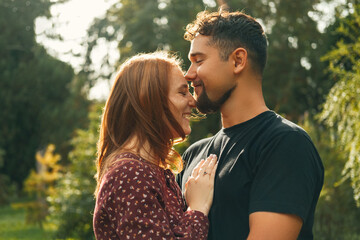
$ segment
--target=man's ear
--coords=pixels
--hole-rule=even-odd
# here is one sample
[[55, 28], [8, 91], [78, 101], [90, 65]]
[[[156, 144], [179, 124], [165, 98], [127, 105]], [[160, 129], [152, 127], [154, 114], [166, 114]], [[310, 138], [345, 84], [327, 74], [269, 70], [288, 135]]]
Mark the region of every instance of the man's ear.
[[247, 50], [243, 48], [236, 48], [232, 53], [230, 57], [232, 58], [232, 61], [234, 65], [234, 74], [237, 74], [241, 72], [245, 67], [247, 63]]

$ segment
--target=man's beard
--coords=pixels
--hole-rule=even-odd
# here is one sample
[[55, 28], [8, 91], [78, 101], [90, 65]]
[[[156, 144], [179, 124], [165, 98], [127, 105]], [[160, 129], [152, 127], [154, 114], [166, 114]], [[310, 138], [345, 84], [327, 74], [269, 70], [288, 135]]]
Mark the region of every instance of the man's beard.
[[214, 113], [220, 110], [220, 109], [222, 105], [230, 96], [233, 90], [234, 90], [236, 86], [233, 87], [226, 92], [221, 96], [219, 100], [215, 101], [211, 101], [208, 96], [206, 92], [205, 88], [203, 85], [203, 90], [199, 96], [196, 102], [196, 106], [199, 111], [204, 114], [207, 114]]

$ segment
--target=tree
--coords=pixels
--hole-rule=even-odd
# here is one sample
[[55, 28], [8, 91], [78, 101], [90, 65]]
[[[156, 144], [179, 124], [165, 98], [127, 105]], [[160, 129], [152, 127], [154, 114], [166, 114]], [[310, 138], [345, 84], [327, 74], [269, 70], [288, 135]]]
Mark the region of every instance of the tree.
[[[87, 43], [88, 47], [86, 62], [84, 68], [90, 72], [92, 62], [91, 55], [92, 51], [101, 39], [109, 42], [114, 41], [118, 43], [118, 49], [120, 53], [119, 64], [131, 56], [141, 52], [150, 52], [159, 49], [163, 49], [178, 52], [183, 59], [187, 58], [188, 49], [189, 43], [183, 40], [184, 29], [185, 25], [194, 19], [196, 13], [208, 7], [203, 1], [199, 0], [184, 1], [178, 0], [123, 0], [115, 3], [107, 12], [104, 18], [95, 20], [95, 21], [88, 31], [89, 39]], [[105, 57], [103, 63], [104, 66], [109, 64], [108, 57]], [[102, 76], [108, 79], [112, 73]]]
[[[270, 108], [283, 114], [296, 122], [307, 110], [314, 116], [333, 82], [325, 80], [323, 71], [325, 67], [324, 63], [319, 61], [319, 57], [325, 53], [327, 47], [325, 39], [327, 35], [319, 32], [316, 22], [310, 16], [309, 12], [315, 12], [314, 5], [321, 0], [311, 1], [272, 0], [258, 1], [241, 0], [213, 1], [190, 0], [186, 1], [174, 0], [136, 0], [132, 1], [124, 0], [115, 3], [109, 10], [104, 18], [96, 20], [89, 30], [89, 35], [87, 59], [84, 69], [91, 69], [91, 53], [101, 39], [118, 42], [118, 50], [120, 54], [119, 64], [132, 55], [142, 52], [147, 52], [159, 49], [165, 49], [177, 52], [184, 60], [184, 70], [190, 65], [187, 56], [190, 44], [183, 39], [184, 29], [187, 24], [195, 19], [197, 13], [205, 9], [211, 11], [216, 10], [219, 5], [226, 4], [230, 10], [241, 10], [258, 18], [265, 26], [269, 41], [268, 62], [263, 81], [265, 97]], [[216, 116], [201, 122], [205, 124], [194, 123], [193, 134], [189, 139], [191, 142], [205, 136], [210, 132], [216, 132], [220, 125], [220, 118]], [[118, 65], [103, 68], [112, 70], [100, 77], [110, 80]], [[103, 66], [109, 66], [108, 58], [104, 58]], [[99, 78], [98, 74], [93, 77]]]
[[343, 170], [344, 180], [349, 179], [353, 189], [354, 199], [360, 207], [360, 116], [360, 37], [360, 4], [356, 5], [354, 0], [353, 4], [349, 4], [343, 9], [350, 14], [342, 18], [339, 12], [338, 16], [339, 26], [335, 32], [339, 39], [335, 48], [326, 54], [322, 60], [329, 62], [328, 70], [334, 79], [336, 79], [336, 83], [331, 89], [319, 117], [334, 132], [333, 143], [346, 153], [347, 161]]
[[316, 209], [313, 231], [314, 233], [314, 239], [321, 240], [336, 239], [351, 240], [360, 238], [360, 226], [357, 221], [360, 217], [360, 208], [356, 208], [356, 203], [352, 196], [352, 190], [348, 180], [342, 184], [338, 184], [342, 181], [341, 171], [346, 161], [346, 155], [338, 147], [334, 147], [331, 143], [331, 138], [332, 134], [325, 125], [313, 119], [310, 119], [308, 115], [305, 115], [304, 121], [301, 122], [301, 126], [309, 133], [323, 161], [325, 172], [324, 181], [324, 185], [321, 192]]
[[321, 0], [309, 1], [274, 0], [256, 1], [244, 0], [240, 1], [232, 0], [228, 0], [227, 2], [231, 10], [242, 10], [260, 20], [265, 28], [268, 39], [268, 62], [264, 73], [263, 84], [264, 95], [268, 106], [276, 111], [284, 114], [293, 121], [298, 121], [301, 116], [307, 111], [313, 115], [319, 110], [319, 106], [323, 101], [326, 94], [333, 83], [326, 81], [323, 71], [325, 64], [319, 61], [319, 56], [324, 55], [327, 49], [326, 39], [327, 35], [320, 32], [317, 28], [317, 22], [310, 17], [312, 12], [318, 12], [313, 8]]
[[94, 234], [92, 228], [92, 214], [95, 204], [94, 192], [96, 187], [96, 182], [94, 178], [96, 171], [95, 159], [96, 157], [96, 144], [99, 136], [98, 131], [100, 123], [102, 111], [104, 103], [96, 103], [92, 105], [89, 115], [89, 125], [88, 129], [84, 130], [79, 129], [71, 142], [74, 148], [69, 155], [69, 165], [65, 167], [57, 184], [53, 192], [49, 197], [50, 206], [49, 210], [50, 212], [49, 219], [56, 227], [56, 238], [66, 239], [70, 238], [81, 239], [94, 239]]
[[48, 54], [45, 49], [35, 41], [34, 20], [40, 16], [50, 16], [49, 10], [50, 6], [57, 2], [48, 0], [38, 0], [30, 1], [20, 0], [16, 1], [6, 0], [0, 2], [0, 26], [2, 30], [0, 41], [0, 107], [1, 111], [0, 124], [0, 147], [4, 152], [3, 157], [4, 163], [0, 168], [0, 174], [7, 175], [11, 180], [21, 186], [31, 169], [35, 167], [35, 151], [44, 149], [50, 142], [54, 143], [65, 162], [69, 146], [68, 141], [72, 136], [74, 129], [85, 126], [88, 104], [84, 87], [86, 80], [83, 76], [75, 74], [71, 66], [56, 59]]

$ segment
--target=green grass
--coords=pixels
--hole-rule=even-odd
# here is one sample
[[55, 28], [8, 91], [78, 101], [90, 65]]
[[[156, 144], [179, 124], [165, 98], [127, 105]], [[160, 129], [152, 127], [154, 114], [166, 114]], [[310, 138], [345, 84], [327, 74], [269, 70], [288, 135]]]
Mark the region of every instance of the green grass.
[[25, 223], [25, 214], [26, 214], [24, 209], [14, 209], [9, 205], [5, 206], [0, 206], [0, 240], [45, 240], [52, 239], [50, 232], [43, 230], [38, 226], [34, 225], [29, 225]]

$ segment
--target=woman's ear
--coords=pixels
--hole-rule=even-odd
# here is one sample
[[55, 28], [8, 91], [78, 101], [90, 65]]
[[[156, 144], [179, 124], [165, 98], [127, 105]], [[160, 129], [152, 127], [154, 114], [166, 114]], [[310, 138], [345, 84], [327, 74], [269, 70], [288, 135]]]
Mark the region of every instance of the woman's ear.
[[247, 50], [243, 48], [237, 48], [232, 52], [231, 56], [234, 66], [234, 73], [237, 74], [241, 72], [245, 67], [247, 62]]

